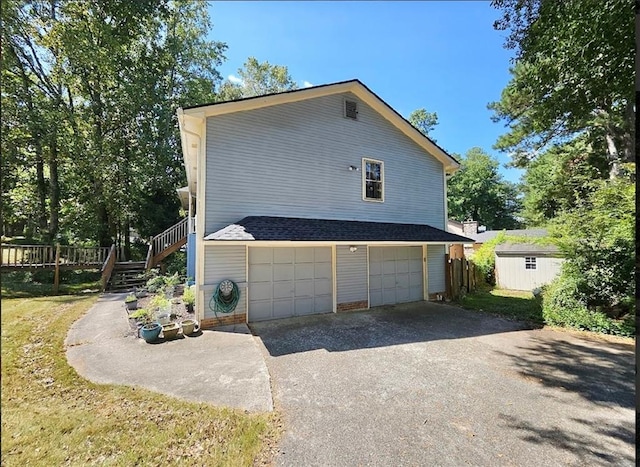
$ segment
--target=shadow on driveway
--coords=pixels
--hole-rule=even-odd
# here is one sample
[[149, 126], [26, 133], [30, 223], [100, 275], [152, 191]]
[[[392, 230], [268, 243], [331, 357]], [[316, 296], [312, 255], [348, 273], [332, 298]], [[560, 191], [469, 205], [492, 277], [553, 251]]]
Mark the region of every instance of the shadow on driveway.
[[533, 336], [523, 345], [516, 347], [516, 352], [497, 352], [510, 358], [522, 376], [535, 379], [547, 387], [557, 388], [579, 394], [586, 399], [597, 404], [618, 406], [631, 409], [635, 404], [635, 387], [633, 346], [625, 344], [610, 342], [605, 343], [566, 336], [561, 333], [550, 331], [540, 331], [540, 337]]
[[250, 325], [253, 333], [259, 335], [271, 357], [322, 349], [332, 352], [341, 352], [360, 349], [391, 346], [417, 342], [423, 342], [447, 339], [457, 339], [526, 329], [530, 329], [527, 324], [462, 309], [454, 306], [424, 302], [418, 302], [402, 305], [377, 307], [367, 311], [309, 316], [254, 323]]

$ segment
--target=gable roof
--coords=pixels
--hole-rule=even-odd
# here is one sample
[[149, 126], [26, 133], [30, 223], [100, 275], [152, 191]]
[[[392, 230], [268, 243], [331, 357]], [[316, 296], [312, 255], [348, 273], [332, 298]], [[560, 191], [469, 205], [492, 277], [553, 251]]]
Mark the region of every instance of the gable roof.
[[206, 236], [204, 240], [241, 241], [298, 241], [359, 242], [408, 242], [469, 243], [470, 239], [435, 228], [428, 225], [337, 220], [262, 216], [249, 216], [238, 221]]
[[257, 109], [271, 106], [343, 93], [350, 92], [372, 108], [422, 148], [442, 163], [446, 173], [454, 173], [460, 166], [459, 162], [433, 141], [418, 130], [393, 108], [357, 79], [345, 81], [282, 92], [227, 101], [180, 108], [177, 111], [180, 128], [182, 146], [189, 188], [195, 193], [195, 171], [197, 167], [197, 152], [202, 142], [203, 128], [203, 120], [207, 117]]

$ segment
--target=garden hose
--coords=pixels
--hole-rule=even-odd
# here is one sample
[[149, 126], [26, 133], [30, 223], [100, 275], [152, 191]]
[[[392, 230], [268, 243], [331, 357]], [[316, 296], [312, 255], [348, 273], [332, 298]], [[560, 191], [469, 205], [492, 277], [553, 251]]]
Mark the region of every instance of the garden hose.
[[223, 280], [217, 287], [212, 296], [209, 302], [209, 308], [213, 311], [218, 319], [217, 313], [228, 314], [234, 311], [238, 303], [240, 296], [240, 292], [236, 283], [230, 280]]

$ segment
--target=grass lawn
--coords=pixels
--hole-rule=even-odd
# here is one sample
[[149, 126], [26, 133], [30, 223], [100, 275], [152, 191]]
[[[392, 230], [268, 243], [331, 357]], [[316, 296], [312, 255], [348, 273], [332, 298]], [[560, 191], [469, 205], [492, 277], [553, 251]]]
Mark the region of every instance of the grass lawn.
[[458, 304], [467, 309], [477, 310], [510, 318], [526, 321], [532, 324], [539, 325], [543, 324], [541, 305], [540, 301], [534, 298], [532, 292], [495, 289], [490, 289], [486, 288], [475, 291], [458, 300]]
[[279, 434], [277, 414], [250, 414], [200, 403], [189, 403], [142, 389], [111, 385], [96, 385], [82, 378], [67, 364], [63, 342], [69, 328], [96, 300], [97, 294], [81, 296], [68, 295], [22, 298], [5, 298], [3, 285], [1, 320], [1, 389], [2, 416], [1, 425], [1, 447], [2, 465], [182, 465], [243, 466], [263, 463], [269, 460], [269, 450]]

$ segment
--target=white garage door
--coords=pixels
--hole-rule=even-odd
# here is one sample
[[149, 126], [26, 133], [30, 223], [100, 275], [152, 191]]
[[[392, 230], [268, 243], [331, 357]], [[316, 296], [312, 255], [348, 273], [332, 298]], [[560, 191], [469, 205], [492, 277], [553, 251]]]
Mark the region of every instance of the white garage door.
[[249, 248], [249, 278], [248, 303], [249, 321], [257, 321], [320, 313], [331, 312], [333, 308], [332, 279], [332, 256], [330, 247], [260, 248]]
[[422, 247], [369, 247], [369, 272], [370, 306], [386, 305], [423, 300], [423, 282]]

